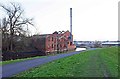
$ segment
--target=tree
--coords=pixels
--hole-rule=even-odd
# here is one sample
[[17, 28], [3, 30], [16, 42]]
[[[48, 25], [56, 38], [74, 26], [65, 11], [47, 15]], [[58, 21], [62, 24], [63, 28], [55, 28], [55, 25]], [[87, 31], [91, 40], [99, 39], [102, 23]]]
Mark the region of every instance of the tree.
[[[5, 20], [3, 17], [4, 22], [2, 22], [3, 26], [2, 25], [3, 30], [2, 28], [3, 33], [8, 32], [9, 36], [10, 36], [9, 43], [10, 48], [9, 49], [11, 52], [13, 49], [13, 39], [15, 35], [22, 35], [20, 34], [24, 35], [27, 31], [28, 29], [28, 25], [32, 25], [33, 27], [33, 22], [32, 24], [33, 19], [26, 18], [23, 16], [24, 10], [22, 9], [20, 4], [16, 3], [10, 3], [10, 4], [6, 6], [1, 4], [0, 7], [3, 7], [1, 8], [5, 11], [6, 15]], [[27, 30], [25, 30], [25, 27], [27, 27]], [[8, 30], [5, 30], [6, 29]]]
[[103, 47], [102, 46], [102, 45], [100, 41], [95, 41], [94, 43], [94, 47], [97, 48]]
[[7, 50], [5, 51], [9, 50], [9, 45], [8, 44], [9, 40], [8, 35], [9, 34], [8, 31], [6, 18], [3, 18], [0, 23], [1, 27], [0, 26], [2, 33], [2, 39], [3, 41], [2, 42], [4, 50]]

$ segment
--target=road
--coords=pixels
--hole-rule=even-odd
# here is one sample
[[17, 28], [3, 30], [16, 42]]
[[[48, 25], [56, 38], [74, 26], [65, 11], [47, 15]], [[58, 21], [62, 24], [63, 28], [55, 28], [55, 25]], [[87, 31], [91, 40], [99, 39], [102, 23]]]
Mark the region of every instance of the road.
[[[27, 61], [20, 62], [9, 64], [2, 66], [2, 77], [11, 77], [19, 73], [34, 67], [36, 67], [49, 62], [55, 60], [69, 56], [80, 53], [80, 51], [76, 51], [76, 52], [67, 53], [55, 55], [56, 56], [51, 56], [40, 58], [38, 58], [30, 60], [25, 60]], [[0, 67], [1, 69], [1, 65]]]

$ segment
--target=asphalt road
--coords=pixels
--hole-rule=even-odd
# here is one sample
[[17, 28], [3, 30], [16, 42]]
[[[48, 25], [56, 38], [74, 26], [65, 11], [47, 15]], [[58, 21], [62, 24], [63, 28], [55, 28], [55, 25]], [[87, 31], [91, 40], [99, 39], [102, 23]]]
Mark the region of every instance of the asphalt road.
[[76, 52], [67, 53], [55, 55], [56, 56], [50, 56], [41, 58], [31, 59], [33, 60], [28, 60], [21, 62], [19, 62], [15, 63], [2, 66], [3, 67], [0, 66], [1, 69], [2, 67], [2, 73], [0, 73], [1, 76], [4, 77], [11, 77], [21, 72], [29, 69], [35, 67], [39, 66], [48, 62], [62, 58], [76, 54], [80, 53], [80, 51], [76, 51]]

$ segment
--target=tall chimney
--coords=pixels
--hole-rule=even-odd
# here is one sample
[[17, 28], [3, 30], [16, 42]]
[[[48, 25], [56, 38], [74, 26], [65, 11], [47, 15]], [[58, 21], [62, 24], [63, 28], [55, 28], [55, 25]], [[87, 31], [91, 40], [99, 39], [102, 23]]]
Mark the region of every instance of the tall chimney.
[[71, 37], [70, 35], [71, 39], [71, 43], [72, 41], [72, 8], [70, 8], [70, 29]]

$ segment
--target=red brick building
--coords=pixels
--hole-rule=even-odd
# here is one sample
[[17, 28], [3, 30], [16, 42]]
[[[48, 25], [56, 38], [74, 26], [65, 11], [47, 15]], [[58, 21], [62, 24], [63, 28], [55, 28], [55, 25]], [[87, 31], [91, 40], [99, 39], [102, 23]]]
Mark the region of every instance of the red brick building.
[[37, 35], [33, 36], [33, 46], [38, 50], [43, 52], [43, 55], [48, 55], [46, 54], [61, 52], [65, 51], [74, 50], [76, 47], [72, 42], [70, 38], [70, 32], [69, 31], [63, 32], [65, 31], [61, 31], [57, 32], [52, 33], [54, 34], [49, 34]]

